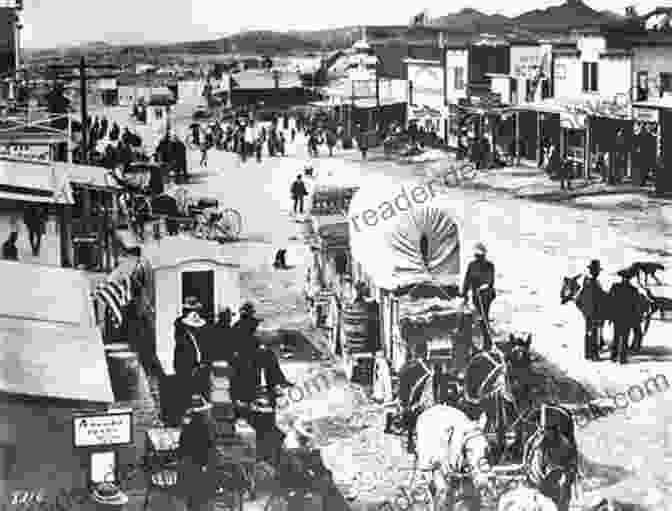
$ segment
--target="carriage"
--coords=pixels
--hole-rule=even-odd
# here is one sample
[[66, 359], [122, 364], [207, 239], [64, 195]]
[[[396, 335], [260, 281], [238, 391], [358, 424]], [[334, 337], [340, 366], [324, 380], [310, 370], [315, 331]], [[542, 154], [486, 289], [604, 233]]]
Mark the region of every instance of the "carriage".
[[121, 174], [113, 173], [114, 177], [123, 189], [120, 199], [120, 208], [127, 225], [132, 227], [139, 239], [144, 239], [144, 225], [151, 221], [155, 221], [155, 233], [160, 236], [163, 224], [170, 235], [182, 231], [190, 231], [196, 238], [220, 241], [220, 242], [238, 240], [242, 229], [242, 217], [236, 209], [222, 207], [217, 200], [204, 197], [196, 197], [184, 186], [168, 186], [170, 171], [167, 166], [146, 162], [138, 162], [128, 165]]

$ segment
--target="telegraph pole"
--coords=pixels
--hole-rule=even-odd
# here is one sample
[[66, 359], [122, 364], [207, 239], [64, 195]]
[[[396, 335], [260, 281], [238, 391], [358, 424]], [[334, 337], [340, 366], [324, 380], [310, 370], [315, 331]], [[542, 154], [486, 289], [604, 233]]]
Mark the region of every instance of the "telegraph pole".
[[88, 123], [87, 100], [86, 62], [84, 57], [82, 56], [80, 60], [79, 68], [80, 80], [81, 113], [82, 121], [81, 119], [82, 129], [82, 142], [83, 152], [82, 156], [84, 164], [88, 163]]
[[[82, 135], [83, 159], [84, 163], [88, 163], [88, 141], [89, 137], [88, 128], [88, 112], [87, 97], [88, 93], [87, 82], [87, 69], [98, 69], [103, 70], [103, 74], [97, 76], [101, 78], [106, 77], [118, 77], [117, 66], [112, 64], [101, 64], [95, 65], [87, 64], [84, 57], [81, 57], [79, 64], [60, 64], [48, 66], [55, 74], [55, 78], [67, 81], [71, 80], [73, 81], [79, 80], [79, 86], [81, 102], [81, 115]], [[76, 68], [78, 74], [67, 74], [73, 72]]]

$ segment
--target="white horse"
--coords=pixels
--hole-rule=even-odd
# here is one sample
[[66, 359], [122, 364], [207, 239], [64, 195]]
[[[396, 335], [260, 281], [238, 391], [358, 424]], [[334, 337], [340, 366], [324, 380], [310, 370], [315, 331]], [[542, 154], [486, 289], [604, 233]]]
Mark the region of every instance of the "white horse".
[[434, 498], [445, 501], [448, 509], [480, 510], [480, 488], [487, 483], [487, 478], [483, 477], [490, 469], [487, 457], [488, 442], [483, 432], [484, 420], [472, 421], [461, 410], [445, 405], [436, 405], [421, 413], [416, 424], [417, 441], [416, 448], [418, 466], [422, 471], [434, 467], [439, 467], [433, 474], [433, 480], [436, 491]]
[[557, 507], [551, 499], [545, 496], [535, 489], [522, 486], [505, 493], [498, 502], [497, 511], [557, 511]]

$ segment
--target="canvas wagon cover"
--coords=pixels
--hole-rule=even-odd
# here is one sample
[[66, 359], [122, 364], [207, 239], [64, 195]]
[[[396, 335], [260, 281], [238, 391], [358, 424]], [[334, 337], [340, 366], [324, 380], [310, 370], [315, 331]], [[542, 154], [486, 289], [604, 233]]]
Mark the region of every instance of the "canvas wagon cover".
[[440, 191], [436, 190], [436, 185], [430, 185], [419, 182], [409, 182], [392, 184], [380, 178], [373, 178], [364, 182], [353, 198], [348, 214], [351, 248], [353, 259], [360, 264], [376, 286], [385, 289], [394, 290], [420, 284], [428, 284], [444, 286], [458, 285], [460, 269], [460, 229], [452, 211], [438, 202]]

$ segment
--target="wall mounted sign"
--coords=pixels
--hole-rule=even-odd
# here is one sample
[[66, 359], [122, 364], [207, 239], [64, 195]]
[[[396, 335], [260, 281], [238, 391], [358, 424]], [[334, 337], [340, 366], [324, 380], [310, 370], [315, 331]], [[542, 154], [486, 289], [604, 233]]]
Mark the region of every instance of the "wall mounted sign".
[[33, 145], [12, 144], [8, 145], [0, 145], [0, 157], [9, 158], [20, 161], [29, 162], [46, 162], [50, 161], [50, 145]]
[[90, 447], [124, 445], [132, 444], [132, 411], [116, 411], [104, 414], [92, 415], [82, 415], [73, 417], [73, 439], [75, 447]]
[[655, 123], [659, 122], [659, 113], [658, 109], [637, 107], [633, 107], [632, 113], [634, 120], [641, 122], [650, 122]]

